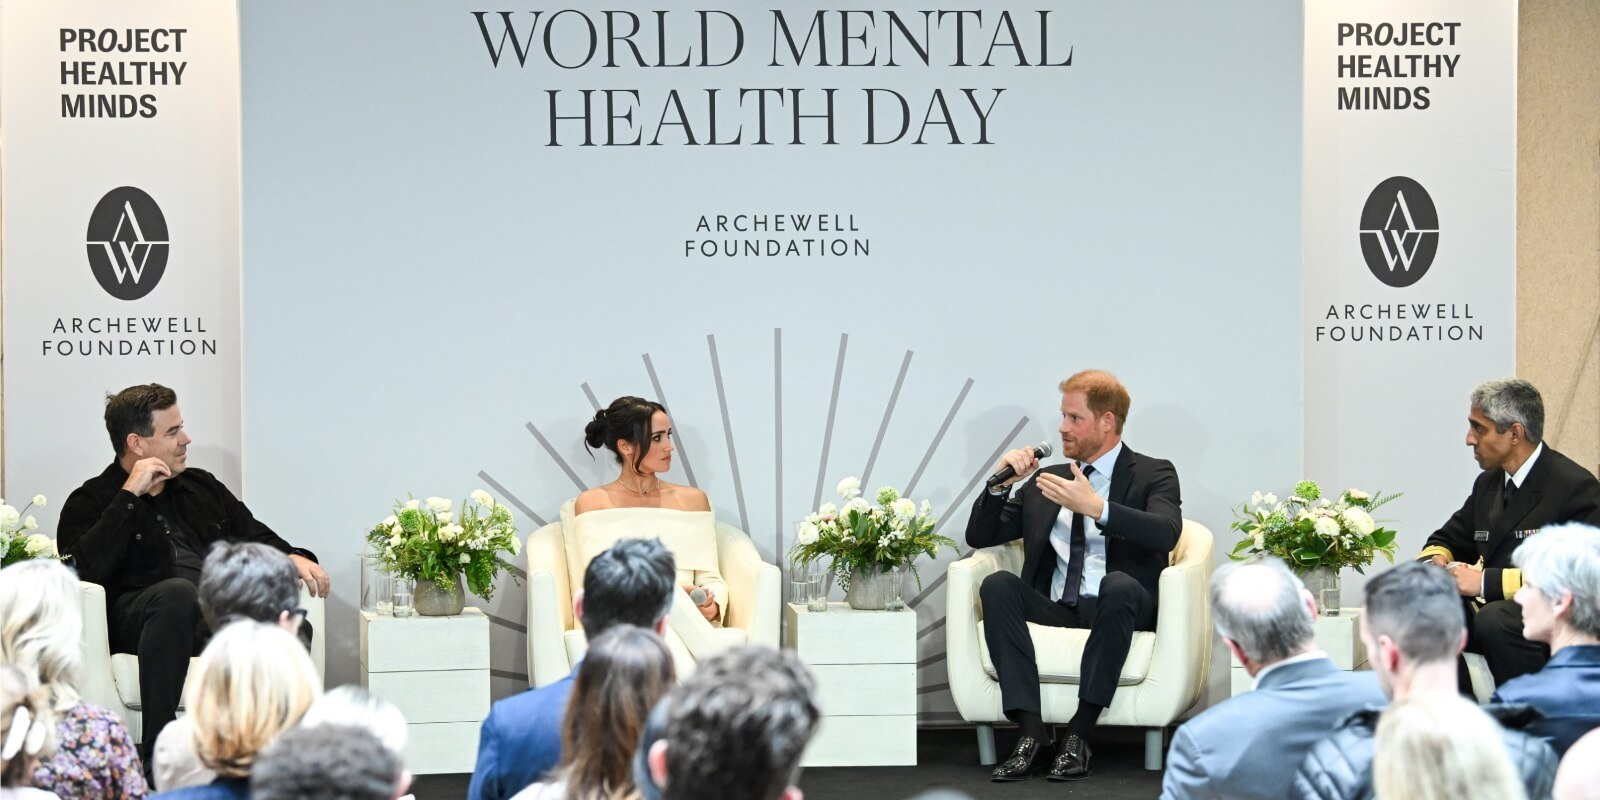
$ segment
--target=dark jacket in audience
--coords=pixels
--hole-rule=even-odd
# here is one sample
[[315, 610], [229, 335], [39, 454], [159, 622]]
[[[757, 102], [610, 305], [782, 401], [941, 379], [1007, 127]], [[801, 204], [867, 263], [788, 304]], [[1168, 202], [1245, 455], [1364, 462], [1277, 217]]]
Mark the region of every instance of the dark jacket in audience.
[[[1372, 768], [1375, 751], [1375, 730], [1383, 709], [1375, 707], [1353, 713], [1328, 737], [1312, 747], [1300, 767], [1288, 796], [1293, 800], [1369, 800], [1374, 797]], [[1528, 800], [1550, 800], [1558, 759], [1552, 748], [1541, 739], [1523, 732], [1542, 717], [1536, 709], [1523, 705], [1490, 705], [1483, 709], [1500, 724], [1506, 748], [1527, 792]]]
[[1543, 718], [1530, 725], [1527, 732], [1547, 739], [1559, 754], [1563, 754], [1583, 734], [1600, 726], [1600, 645], [1575, 645], [1560, 649], [1540, 671], [1510, 680], [1498, 688], [1493, 699], [1497, 702], [1530, 705], [1542, 712]]

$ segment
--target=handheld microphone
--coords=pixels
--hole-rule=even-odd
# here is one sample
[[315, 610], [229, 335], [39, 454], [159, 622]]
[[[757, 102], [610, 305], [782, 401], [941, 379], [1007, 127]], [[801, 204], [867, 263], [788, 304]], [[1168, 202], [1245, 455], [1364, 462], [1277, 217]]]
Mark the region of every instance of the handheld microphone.
[[[1010, 464], [1004, 466], [987, 480], [987, 486], [992, 489], [1002, 483], [1014, 477], [1016, 473]], [[1048, 457], [1053, 454], [1053, 447], [1050, 442], [1044, 441], [1034, 446], [1033, 451], [1035, 457], [1041, 459]]]
[[696, 607], [703, 606], [707, 599], [707, 593], [703, 588], [695, 587], [690, 593], [690, 597], [692, 602]]

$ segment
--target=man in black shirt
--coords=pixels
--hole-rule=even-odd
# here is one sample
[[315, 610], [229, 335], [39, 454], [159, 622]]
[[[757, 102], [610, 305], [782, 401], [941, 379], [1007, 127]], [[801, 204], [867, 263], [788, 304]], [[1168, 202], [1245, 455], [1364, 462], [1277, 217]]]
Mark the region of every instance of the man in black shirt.
[[137, 654], [140, 668], [140, 694], [143, 710], [141, 753], [147, 757], [163, 725], [174, 719], [191, 655], [197, 654], [210, 634], [198, 608], [197, 587], [206, 550], [217, 541], [255, 541], [289, 554], [301, 579], [314, 595], [326, 596], [330, 580], [310, 551], [293, 547], [252, 516], [251, 511], [209, 472], [185, 465], [189, 442], [173, 390], [151, 383], [128, 388], [107, 399], [105, 421], [117, 458], [98, 476], [87, 481], [66, 499], [58, 526], [61, 551], [71, 556], [81, 578], [105, 586], [111, 650]]

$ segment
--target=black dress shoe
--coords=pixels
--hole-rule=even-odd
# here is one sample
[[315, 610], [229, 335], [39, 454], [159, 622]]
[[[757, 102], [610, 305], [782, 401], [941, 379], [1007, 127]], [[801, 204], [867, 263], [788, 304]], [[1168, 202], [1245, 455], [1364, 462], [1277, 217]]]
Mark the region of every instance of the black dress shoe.
[[1087, 741], [1075, 734], [1067, 737], [1058, 750], [1047, 776], [1050, 781], [1073, 781], [1088, 778], [1090, 770], [1091, 751]]
[[1048, 750], [1048, 746], [1035, 737], [1023, 736], [1019, 740], [1011, 755], [992, 771], [992, 780], [998, 782], [1021, 781], [1031, 779], [1037, 770], [1044, 762], [1043, 754]]

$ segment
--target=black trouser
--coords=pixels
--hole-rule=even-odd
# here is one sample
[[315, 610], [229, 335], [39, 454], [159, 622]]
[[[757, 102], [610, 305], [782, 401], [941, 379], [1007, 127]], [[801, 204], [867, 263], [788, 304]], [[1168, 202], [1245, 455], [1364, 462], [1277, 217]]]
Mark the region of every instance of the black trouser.
[[[1474, 611], [1475, 603], [1470, 599], [1464, 599], [1468, 640], [1465, 650], [1483, 655], [1498, 687], [1514, 678], [1541, 670], [1550, 657], [1549, 647], [1542, 643], [1528, 640], [1523, 635], [1522, 607], [1512, 600], [1492, 601]], [[1465, 679], [1465, 665], [1463, 660], [1459, 671], [1463, 678], [1463, 691], [1470, 691], [1470, 682]]]
[[980, 588], [985, 639], [1001, 683], [1002, 708], [1009, 718], [1017, 712], [1041, 713], [1040, 684], [1034, 646], [1026, 624], [1030, 622], [1053, 627], [1086, 628], [1090, 631], [1081, 661], [1079, 687], [1079, 700], [1107, 708], [1110, 704], [1135, 631], [1154, 631], [1156, 619], [1155, 603], [1146, 588], [1123, 572], [1109, 572], [1100, 584], [1098, 596], [1081, 598], [1075, 607], [1055, 602], [1006, 570], [986, 577]]
[[144, 589], [121, 594], [114, 601], [109, 612], [109, 631], [112, 651], [137, 655], [139, 666], [139, 687], [143, 720], [141, 751], [148, 756], [162, 728], [175, 718], [191, 656], [199, 653], [210, 635], [199, 610], [196, 585], [183, 578], [169, 578]]

